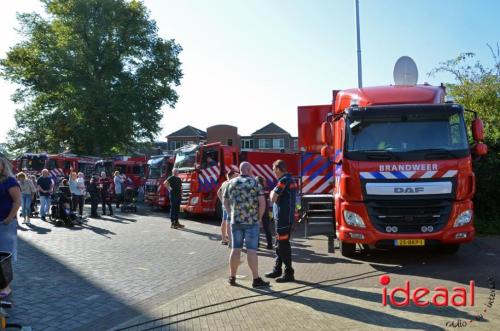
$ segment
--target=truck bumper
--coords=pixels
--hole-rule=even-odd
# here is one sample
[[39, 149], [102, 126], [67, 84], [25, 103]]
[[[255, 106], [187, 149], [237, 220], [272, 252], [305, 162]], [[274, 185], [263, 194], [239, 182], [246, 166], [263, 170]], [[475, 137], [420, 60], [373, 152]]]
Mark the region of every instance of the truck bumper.
[[[409, 234], [387, 233], [379, 231], [371, 224], [365, 205], [362, 203], [342, 203], [341, 221], [338, 224], [337, 231], [337, 235], [340, 240], [349, 243], [357, 243], [378, 246], [393, 246], [396, 239], [424, 239], [427, 247], [436, 244], [449, 244], [466, 243], [472, 241], [475, 235], [475, 230], [473, 224], [473, 220], [469, 223], [463, 226], [453, 227], [456, 217], [462, 212], [472, 208], [472, 201], [454, 202], [447, 224], [441, 230], [431, 233], [413, 233]], [[346, 223], [343, 217], [343, 210], [348, 210], [356, 213], [361, 216], [366, 226], [365, 228], [360, 228], [351, 226]]]
[[201, 215], [214, 213], [215, 212], [214, 208], [210, 208], [210, 201], [208, 200], [204, 200], [202, 195], [198, 195], [192, 194], [189, 199], [187, 204], [181, 204], [181, 210], [186, 213], [193, 214], [197, 214]]

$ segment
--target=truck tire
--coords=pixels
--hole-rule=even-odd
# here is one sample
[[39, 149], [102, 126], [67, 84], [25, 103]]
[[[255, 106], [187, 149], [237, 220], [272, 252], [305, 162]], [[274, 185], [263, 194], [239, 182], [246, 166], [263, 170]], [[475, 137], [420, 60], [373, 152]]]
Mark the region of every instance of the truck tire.
[[457, 253], [460, 247], [460, 244], [444, 244], [440, 246], [439, 250], [441, 253], [446, 254], [452, 255]]
[[356, 248], [356, 244], [352, 243], [347, 243], [343, 241], [340, 241], [340, 247], [341, 255], [347, 257], [352, 257], [355, 253]]

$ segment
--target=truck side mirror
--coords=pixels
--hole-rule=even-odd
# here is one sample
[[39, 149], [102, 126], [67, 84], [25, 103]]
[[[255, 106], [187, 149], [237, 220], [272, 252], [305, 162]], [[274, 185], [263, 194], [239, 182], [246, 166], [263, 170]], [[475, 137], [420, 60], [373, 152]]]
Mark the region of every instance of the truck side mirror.
[[323, 122], [321, 126], [321, 135], [322, 143], [329, 146], [333, 145], [333, 128], [331, 122]]
[[471, 128], [472, 134], [474, 141], [479, 142], [483, 141], [484, 139], [484, 127], [483, 122], [482, 120], [478, 118], [474, 118], [471, 124]]
[[473, 155], [477, 157], [481, 157], [486, 155], [488, 151], [488, 148], [486, 144], [479, 142], [473, 146], [472, 151]]

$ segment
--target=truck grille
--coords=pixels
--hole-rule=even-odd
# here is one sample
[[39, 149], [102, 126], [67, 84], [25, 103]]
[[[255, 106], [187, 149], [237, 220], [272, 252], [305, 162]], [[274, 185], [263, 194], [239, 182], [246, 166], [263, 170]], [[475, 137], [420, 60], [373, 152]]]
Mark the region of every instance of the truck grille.
[[441, 230], [447, 223], [451, 210], [452, 202], [447, 200], [386, 200], [382, 201], [377, 201], [367, 202], [367, 207], [370, 218], [377, 230], [388, 233], [404, 233], [408, 234], [429, 233], [435, 232]]
[[189, 182], [183, 182], [182, 185], [182, 192], [181, 205], [187, 205], [189, 200], [191, 183]]

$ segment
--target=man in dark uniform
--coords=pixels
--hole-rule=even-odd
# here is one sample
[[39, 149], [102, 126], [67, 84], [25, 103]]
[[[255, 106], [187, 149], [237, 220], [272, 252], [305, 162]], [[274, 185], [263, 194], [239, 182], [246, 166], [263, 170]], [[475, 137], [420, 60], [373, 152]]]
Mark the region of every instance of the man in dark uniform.
[[102, 215], [106, 215], [106, 205], [108, 206], [109, 210], [109, 216], [113, 216], [113, 210], [111, 204], [111, 195], [110, 191], [111, 185], [111, 179], [107, 178], [105, 171], [101, 172], [101, 177], [99, 183], [99, 187], [101, 191]]
[[96, 218], [100, 217], [97, 212], [98, 204], [98, 203], [100, 199], [100, 193], [98, 187], [98, 183], [97, 185], [98, 180], [97, 178], [93, 176], [90, 180], [90, 182], [87, 188], [88, 193], [90, 194], [91, 204], [91, 213], [90, 217], [92, 218]]
[[[287, 282], [294, 281], [294, 271], [292, 267], [292, 262], [290, 238], [295, 215], [296, 191], [296, 183], [287, 171], [286, 163], [282, 160], [278, 160], [273, 163], [273, 170], [278, 180], [277, 185], [270, 194], [270, 198], [273, 205], [273, 216], [275, 220], [276, 232], [276, 259], [273, 271], [265, 274], [268, 278], [277, 278], [276, 282]], [[282, 267], [283, 263], [285, 267], [284, 273], [282, 277]]]
[[171, 228], [177, 229], [185, 227], [179, 223], [179, 216], [180, 208], [182, 193], [182, 182], [178, 175], [178, 169], [173, 169], [172, 176], [168, 177], [164, 184], [169, 192], [170, 204], [170, 210]]

